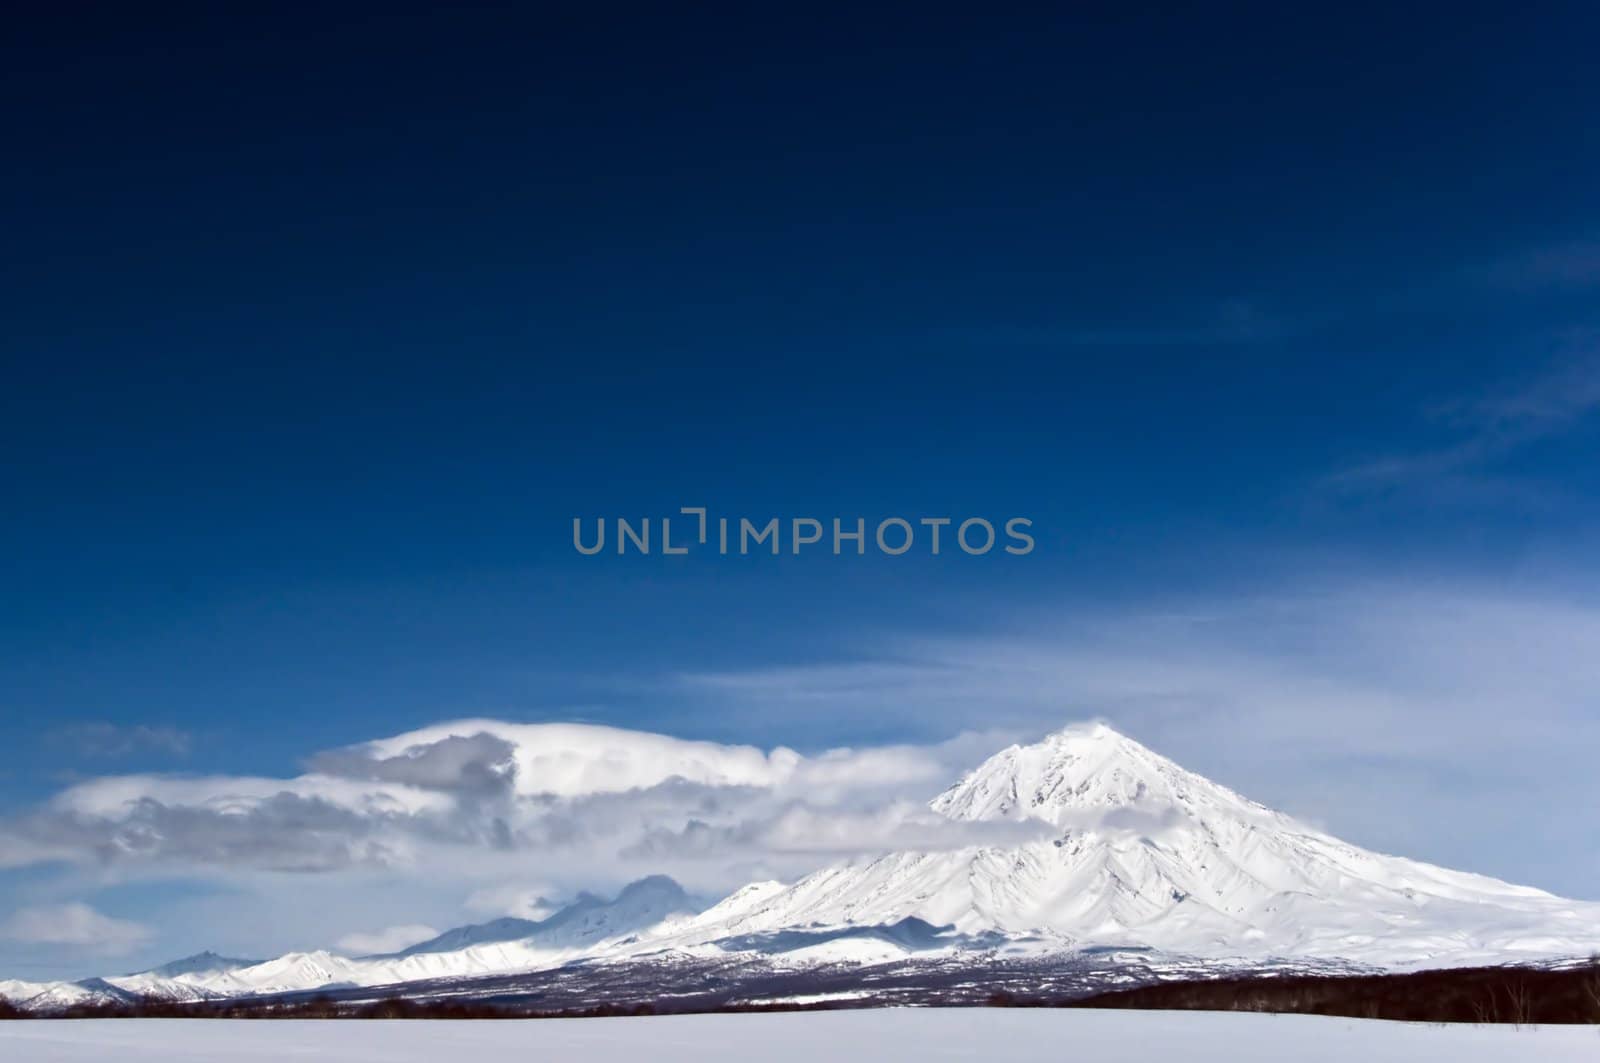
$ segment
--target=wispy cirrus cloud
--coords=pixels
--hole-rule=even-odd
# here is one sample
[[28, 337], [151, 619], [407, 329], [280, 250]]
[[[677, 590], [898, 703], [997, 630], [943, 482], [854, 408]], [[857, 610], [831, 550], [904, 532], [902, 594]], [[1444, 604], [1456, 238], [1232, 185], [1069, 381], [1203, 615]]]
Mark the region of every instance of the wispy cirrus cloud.
[[1453, 402], [1444, 407], [1445, 415], [1452, 415], [1469, 427], [1516, 441], [1562, 430], [1600, 408], [1600, 333], [1578, 333], [1569, 337], [1568, 345], [1578, 349], [1554, 369], [1524, 384], [1504, 391]]
[[46, 737], [53, 745], [71, 750], [82, 757], [112, 759], [147, 753], [162, 754], [181, 757], [190, 754], [194, 737], [188, 732], [174, 727], [139, 724], [135, 725], [121, 725], [99, 720], [67, 725], [50, 732]]
[[1478, 280], [1491, 287], [1520, 292], [1547, 290], [1577, 290], [1600, 286], [1600, 240], [1580, 238], [1544, 244], [1515, 253], [1473, 270]]
[[1475, 494], [1501, 496], [1516, 492], [1515, 485], [1485, 470], [1535, 443], [1560, 437], [1600, 411], [1600, 334], [1581, 330], [1567, 335], [1561, 343], [1562, 352], [1554, 367], [1541, 374], [1478, 394], [1451, 397], [1438, 403], [1427, 413], [1448, 441], [1431, 447], [1398, 451], [1358, 462], [1324, 477], [1322, 487], [1341, 493], [1362, 493], [1430, 483], [1454, 488], [1459, 495], [1476, 486]]
[[1155, 313], [1144, 315], [1139, 321], [993, 325], [943, 329], [936, 334], [942, 339], [976, 344], [1015, 347], [1167, 347], [1244, 345], [1270, 342], [1288, 337], [1315, 323], [1312, 319], [1274, 314], [1253, 299], [1237, 298], [1220, 301], [1205, 312], [1183, 316]]

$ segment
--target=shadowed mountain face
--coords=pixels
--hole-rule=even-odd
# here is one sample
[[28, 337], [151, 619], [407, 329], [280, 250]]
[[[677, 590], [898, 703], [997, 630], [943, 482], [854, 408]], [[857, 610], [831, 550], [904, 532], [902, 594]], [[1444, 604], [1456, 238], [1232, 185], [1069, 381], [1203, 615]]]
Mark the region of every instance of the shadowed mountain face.
[[150, 973], [170, 977], [218, 972], [254, 965], [262, 961], [256, 960], [225, 957], [209, 950], [173, 961], [153, 969]]
[[649, 927], [674, 914], [690, 914], [697, 908], [686, 893], [672, 878], [656, 875], [631, 883], [611, 902], [590, 893], [582, 893], [573, 903], [542, 920], [529, 920], [511, 917], [456, 928], [392, 955], [399, 956], [456, 951], [478, 945], [499, 942], [522, 941], [553, 947], [567, 947]]
[[[512, 917], [506, 917], [483, 923], [466, 925], [448, 930], [435, 937], [394, 953], [375, 955], [367, 958], [377, 959], [386, 956], [407, 956], [421, 953], [448, 952], [484, 943], [510, 941], [528, 937], [538, 931], [544, 922]], [[590, 899], [590, 895], [584, 894], [574, 904], [581, 904]]]

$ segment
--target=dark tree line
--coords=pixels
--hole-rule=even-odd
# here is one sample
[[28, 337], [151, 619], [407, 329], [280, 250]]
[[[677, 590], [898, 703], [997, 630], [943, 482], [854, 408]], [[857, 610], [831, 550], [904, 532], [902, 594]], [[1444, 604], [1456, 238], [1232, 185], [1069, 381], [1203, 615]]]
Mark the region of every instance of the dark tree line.
[[1236, 978], [1161, 984], [1103, 994], [1073, 1003], [1078, 1007], [1242, 1011], [1315, 1014], [1408, 1021], [1525, 1024], [1600, 1024], [1600, 957], [1592, 957], [1587, 965], [1560, 970], [1515, 966], [1435, 970], [1401, 974], [1358, 976], [1300, 976]]
[[[1509, 966], [1452, 969], [1377, 975], [1265, 975], [1168, 982], [1084, 997], [1028, 996], [1011, 992], [995, 992], [984, 1003], [997, 1007], [1072, 1007], [1293, 1013], [1426, 1022], [1533, 1024], [1600, 1024], [1600, 958], [1598, 954], [1585, 965], [1561, 969]], [[232, 1000], [177, 1002], [153, 1000], [82, 1005], [31, 1015], [0, 999], [0, 1019], [57, 1018], [412, 1019], [473, 1019], [635, 1016], [670, 1013], [824, 1010], [875, 1006], [871, 997], [805, 1004], [752, 1002], [698, 1006], [680, 1001], [634, 1005], [602, 1004], [586, 1008], [542, 1009], [530, 1003], [462, 999], [421, 1001], [397, 997], [360, 1003], [319, 996], [288, 1001]], [[926, 1004], [942, 1003], [934, 996]]]

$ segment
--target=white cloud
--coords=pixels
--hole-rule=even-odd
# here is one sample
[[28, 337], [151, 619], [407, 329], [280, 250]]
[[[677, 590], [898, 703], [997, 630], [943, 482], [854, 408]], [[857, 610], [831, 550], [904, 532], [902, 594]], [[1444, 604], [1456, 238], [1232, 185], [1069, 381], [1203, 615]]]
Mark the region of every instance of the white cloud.
[[335, 942], [335, 947], [342, 952], [354, 956], [386, 954], [400, 951], [412, 945], [437, 937], [440, 931], [430, 926], [419, 924], [404, 924], [389, 927], [370, 933], [357, 932], [344, 935]]
[[181, 777], [157, 775], [109, 776], [74, 785], [53, 798], [51, 804], [62, 811], [89, 817], [110, 819], [120, 817], [142, 802], [200, 809], [222, 816], [245, 814], [274, 799], [289, 796], [372, 817], [391, 815], [418, 815], [451, 807], [448, 796], [415, 787], [379, 784], [312, 774], [289, 779], [231, 776], [203, 776]]
[[491, 918], [510, 916], [532, 920], [541, 920], [557, 912], [562, 906], [550, 897], [557, 892], [554, 887], [509, 883], [475, 889], [468, 897], [465, 903], [466, 911]]
[[107, 955], [125, 954], [145, 942], [152, 932], [141, 924], [107, 916], [80, 901], [56, 905], [27, 907], [16, 911], [0, 925], [0, 937], [21, 943], [76, 947]]
[[483, 718], [442, 723], [318, 758], [315, 763], [337, 763], [341, 771], [352, 774], [370, 773], [454, 790], [473, 761], [469, 755], [454, 758], [456, 771], [441, 773], [427, 764], [442, 750], [460, 746], [464, 741], [487, 735], [496, 745], [488, 773], [510, 781], [517, 794], [575, 797], [642, 789], [675, 779], [712, 786], [771, 786], [789, 779], [803, 758], [783, 746], [766, 753], [754, 747], [682, 740], [665, 735], [586, 724], [517, 724]]
[[1580, 290], [1600, 286], [1600, 242], [1593, 239], [1575, 239], [1531, 248], [1475, 270], [1480, 279], [1491, 286], [1515, 291]]

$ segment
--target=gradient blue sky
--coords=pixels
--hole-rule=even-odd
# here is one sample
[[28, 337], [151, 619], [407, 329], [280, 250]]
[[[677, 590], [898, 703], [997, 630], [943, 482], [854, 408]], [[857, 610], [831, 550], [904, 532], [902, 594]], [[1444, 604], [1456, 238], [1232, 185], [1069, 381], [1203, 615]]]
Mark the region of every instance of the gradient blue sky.
[[[1600, 24], [1585, 5], [1340, 5], [1318, 14], [1270, 5], [1167, 15], [905, 8], [558, 14], [391, 4], [317, 11], [36, 9], [13, 19], [0, 61], [8, 92], [0, 453], [0, 713], [8, 721], [0, 800], [13, 816], [86, 776], [141, 771], [291, 776], [312, 753], [458, 716], [587, 720], [766, 747], [936, 743], [968, 730], [1033, 731], [1102, 714], [1194, 767], [1370, 844], [1600, 898], [1586, 743], [1595, 736], [1596, 534], [1600, 527], [1600, 133], [1591, 53]], [[1029, 516], [1039, 547], [1028, 557], [577, 557], [573, 516], [659, 516], [696, 503], [733, 516]], [[188, 882], [132, 883], [30, 864], [0, 873], [0, 910], [70, 894], [120, 918], [180, 926]], [[88, 970], [99, 961], [0, 944], [16, 975]], [[954, 661], [975, 662], [954, 685], [928, 677]]]

